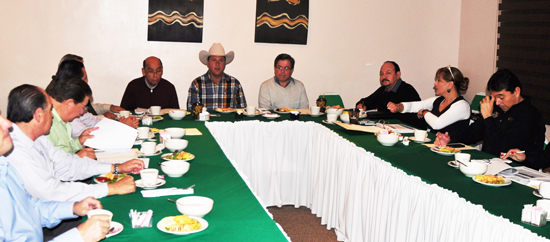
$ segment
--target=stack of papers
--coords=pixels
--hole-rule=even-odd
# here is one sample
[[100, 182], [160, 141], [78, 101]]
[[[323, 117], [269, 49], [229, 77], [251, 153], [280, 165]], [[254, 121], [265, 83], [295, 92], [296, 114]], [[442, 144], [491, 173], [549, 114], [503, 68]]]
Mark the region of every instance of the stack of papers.
[[84, 145], [96, 149], [96, 156], [99, 161], [104, 161], [108, 163], [122, 163], [133, 158], [137, 158], [137, 154], [131, 149], [137, 137], [137, 130], [119, 122], [109, 119], [104, 118], [94, 126], [100, 128], [91, 133], [94, 137], [85, 141]]

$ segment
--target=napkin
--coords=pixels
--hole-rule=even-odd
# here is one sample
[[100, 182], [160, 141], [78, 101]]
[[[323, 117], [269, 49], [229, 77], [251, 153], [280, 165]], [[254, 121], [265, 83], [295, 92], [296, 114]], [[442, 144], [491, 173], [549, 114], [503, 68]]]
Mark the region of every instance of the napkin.
[[174, 187], [174, 188], [157, 189], [151, 190], [142, 190], [141, 192], [144, 198], [145, 197], [156, 197], [174, 195], [185, 195], [194, 194], [194, 190], [193, 188], [183, 189], [179, 189]]

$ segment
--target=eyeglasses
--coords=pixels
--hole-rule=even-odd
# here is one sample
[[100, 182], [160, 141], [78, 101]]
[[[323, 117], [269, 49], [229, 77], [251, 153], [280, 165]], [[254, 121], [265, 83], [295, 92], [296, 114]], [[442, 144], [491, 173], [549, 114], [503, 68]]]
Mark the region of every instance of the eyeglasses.
[[447, 68], [449, 71], [452, 77], [452, 78], [454, 82], [455, 78], [454, 76], [450, 65], [448, 65]]
[[287, 71], [291, 70], [290, 67], [287, 66], [283, 68], [282, 66], [278, 66], [276, 67], [277, 69], [282, 71], [283, 70]]
[[156, 74], [162, 74], [163, 70], [162, 68], [158, 68], [157, 70], [148, 69], [147, 72], [148, 73], [155, 75]]

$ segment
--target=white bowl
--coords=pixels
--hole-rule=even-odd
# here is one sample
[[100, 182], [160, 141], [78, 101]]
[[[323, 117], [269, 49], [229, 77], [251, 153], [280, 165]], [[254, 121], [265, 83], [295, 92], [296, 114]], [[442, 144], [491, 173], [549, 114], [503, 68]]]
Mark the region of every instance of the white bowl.
[[189, 163], [185, 161], [174, 160], [172, 161], [166, 161], [161, 163], [161, 168], [164, 173], [170, 177], [180, 177], [186, 173], [189, 169], [190, 165]]
[[488, 165], [484, 163], [474, 162], [476, 161], [473, 161], [469, 162], [463, 162], [467, 165], [465, 166], [460, 163], [459, 164], [459, 168], [461, 172], [465, 175], [469, 177], [474, 177], [472, 176], [483, 174], [487, 171]]
[[342, 121], [342, 122], [346, 123], [350, 123], [349, 114], [345, 113], [341, 113], [343, 114], [340, 114], [340, 118]]
[[378, 134], [377, 136], [377, 140], [384, 146], [392, 146], [397, 143], [399, 138], [398, 135], [396, 135], [392, 133], [388, 134]]
[[184, 110], [171, 110], [170, 112], [169, 110], [169, 115], [172, 119], [176, 120], [180, 120], [184, 118], [186, 115], [186, 111]]
[[183, 197], [178, 199], [176, 205], [177, 203], [177, 208], [180, 213], [190, 216], [202, 217], [207, 214], [212, 210], [214, 201], [208, 197], [196, 196], [189, 196]]
[[171, 138], [177, 139], [182, 138], [185, 134], [185, 129], [181, 128], [166, 128], [165, 131], [169, 133], [171, 136]]
[[341, 109], [327, 108], [326, 111], [327, 114], [336, 114], [340, 115], [342, 114], [344, 109], [342, 107]]
[[183, 139], [170, 139], [165, 142], [165, 145], [167, 149], [173, 152], [177, 150], [179, 150], [180, 151], [185, 149], [188, 145], [188, 141]]

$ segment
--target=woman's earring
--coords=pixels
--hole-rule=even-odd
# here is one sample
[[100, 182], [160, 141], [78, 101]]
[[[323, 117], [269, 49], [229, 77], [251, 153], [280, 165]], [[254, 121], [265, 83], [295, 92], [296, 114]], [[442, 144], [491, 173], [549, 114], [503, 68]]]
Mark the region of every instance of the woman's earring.
[[451, 89], [447, 89], [447, 92], [450, 93], [451, 91]]

